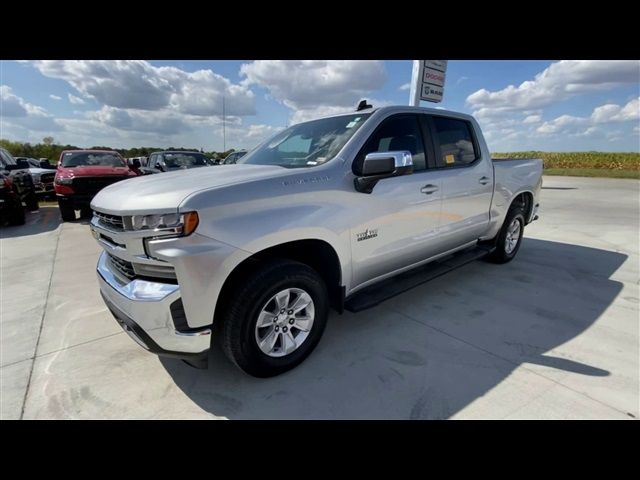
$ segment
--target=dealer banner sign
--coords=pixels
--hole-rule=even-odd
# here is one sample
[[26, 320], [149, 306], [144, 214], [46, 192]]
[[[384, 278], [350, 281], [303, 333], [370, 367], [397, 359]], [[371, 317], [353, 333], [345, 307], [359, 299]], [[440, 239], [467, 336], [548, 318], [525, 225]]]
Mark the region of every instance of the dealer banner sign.
[[419, 101], [422, 100], [437, 103], [442, 101], [446, 76], [447, 60], [414, 60], [411, 86], [410, 101], [411, 105], [419, 105]]

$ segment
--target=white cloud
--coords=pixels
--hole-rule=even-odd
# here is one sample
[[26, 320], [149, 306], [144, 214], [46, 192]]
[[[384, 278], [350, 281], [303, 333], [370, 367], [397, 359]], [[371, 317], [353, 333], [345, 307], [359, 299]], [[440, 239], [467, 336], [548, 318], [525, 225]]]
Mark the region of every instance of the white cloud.
[[406, 83], [402, 85], [399, 88], [400, 91], [406, 91], [410, 90], [411, 86], [411, 84], [410, 83]]
[[44, 108], [27, 102], [22, 98], [14, 94], [10, 86], [4, 85], [0, 85], [0, 120], [10, 125], [12, 124], [29, 130], [46, 131], [56, 131], [62, 128]]
[[53, 100], [58, 101], [62, 100], [62, 97], [52, 94], [50, 94], [49, 97], [50, 98]]
[[386, 78], [383, 62], [377, 61], [350, 61], [340, 60], [322, 61], [318, 60], [292, 61], [258, 60], [241, 66], [240, 73], [247, 78], [242, 83], [247, 86], [255, 84], [268, 89], [270, 95], [293, 111], [292, 121], [311, 116], [322, 116], [318, 112], [329, 112], [333, 113], [347, 109], [355, 109], [357, 102], [383, 86]]
[[458, 78], [455, 84], [455, 85], [459, 85], [465, 81], [469, 79], [469, 77], [464, 76], [460, 76], [462, 77]]
[[69, 93], [68, 94], [68, 99], [70, 103], [76, 105], [80, 105], [85, 104], [85, 101], [81, 98]]
[[574, 128], [585, 125], [589, 122], [589, 119], [585, 118], [568, 115], [563, 115], [551, 121], [545, 122], [535, 130], [539, 133], [546, 134], [562, 133], [567, 133], [576, 129]]
[[151, 132], [161, 135], [173, 135], [188, 130], [191, 126], [186, 122], [184, 117], [172, 112], [163, 111], [153, 112], [138, 110], [131, 110], [121, 109], [105, 106], [100, 110], [88, 113], [88, 118], [96, 120], [103, 124], [116, 128], [124, 130], [131, 130], [139, 132]]
[[231, 115], [253, 115], [255, 111], [254, 94], [244, 85], [232, 84], [228, 79], [209, 70], [201, 70], [194, 72], [187, 72], [175, 67], [156, 67], [145, 61], [61, 61], [48, 60], [30, 62], [45, 76], [65, 80], [84, 97], [93, 98], [106, 106], [123, 109], [156, 110], [168, 109], [181, 113], [206, 116], [222, 114], [222, 96], [226, 99], [226, 114]]
[[594, 123], [622, 122], [636, 120], [640, 119], [640, 98], [636, 98], [629, 101], [624, 107], [614, 104], [608, 104], [595, 108], [591, 116]]
[[27, 116], [26, 102], [21, 98], [12, 93], [12, 89], [6, 85], [0, 85], [0, 108], [2, 108], [2, 117], [23, 117]]
[[483, 89], [477, 91], [466, 97], [467, 104], [476, 109], [485, 108], [496, 108], [508, 110], [523, 110], [543, 107], [576, 94], [589, 91], [608, 89], [627, 83], [636, 83], [640, 81], [640, 62], [635, 60], [623, 61], [606, 61], [598, 60], [580, 61], [566, 60], [553, 63], [532, 80], [521, 83], [518, 87], [511, 85], [501, 90], [493, 92]]
[[[595, 108], [589, 117], [579, 117], [567, 115], [563, 115], [551, 121], [545, 122], [535, 130], [536, 132], [547, 135], [550, 134], [573, 134], [585, 136], [591, 135], [598, 130], [593, 125], [611, 123], [616, 123], [636, 120], [640, 119], [639, 104], [639, 98], [630, 100], [626, 105], [622, 106], [615, 104], [607, 104]], [[579, 133], [584, 126], [588, 126], [587, 129]]]
[[[294, 111], [291, 116], [290, 123], [294, 124], [343, 113], [356, 113], [355, 105], [343, 106], [330, 106], [321, 106], [311, 109], [299, 109]], [[367, 102], [374, 108], [378, 108], [392, 104], [392, 102], [374, 99], [367, 99]]]
[[542, 120], [542, 116], [540, 115], [528, 115], [523, 121], [524, 124], [531, 124], [538, 123]]
[[[250, 149], [256, 146], [263, 141], [269, 138], [276, 133], [285, 127], [276, 127], [271, 125], [259, 124], [246, 126], [236, 125], [226, 128], [226, 148], [245, 149]], [[222, 136], [222, 129], [220, 126], [215, 132], [217, 135]]]

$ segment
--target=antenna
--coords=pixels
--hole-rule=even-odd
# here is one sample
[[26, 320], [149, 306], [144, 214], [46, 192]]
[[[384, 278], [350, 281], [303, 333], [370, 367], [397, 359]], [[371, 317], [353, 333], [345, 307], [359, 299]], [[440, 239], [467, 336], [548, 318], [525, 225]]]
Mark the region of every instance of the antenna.
[[372, 108], [372, 105], [368, 104], [367, 103], [366, 99], [362, 100], [361, 100], [358, 105], [356, 111], [360, 111], [366, 109]]

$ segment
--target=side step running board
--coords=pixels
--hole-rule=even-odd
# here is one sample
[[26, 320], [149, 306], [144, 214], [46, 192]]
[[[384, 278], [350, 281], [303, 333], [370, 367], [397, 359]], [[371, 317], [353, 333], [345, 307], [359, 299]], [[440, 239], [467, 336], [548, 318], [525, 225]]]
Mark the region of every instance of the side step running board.
[[382, 281], [364, 289], [347, 298], [344, 305], [345, 310], [355, 313], [376, 306], [384, 301], [407, 291], [417, 286], [478, 259], [493, 251], [493, 247], [485, 245], [479, 245], [470, 249], [464, 250]]

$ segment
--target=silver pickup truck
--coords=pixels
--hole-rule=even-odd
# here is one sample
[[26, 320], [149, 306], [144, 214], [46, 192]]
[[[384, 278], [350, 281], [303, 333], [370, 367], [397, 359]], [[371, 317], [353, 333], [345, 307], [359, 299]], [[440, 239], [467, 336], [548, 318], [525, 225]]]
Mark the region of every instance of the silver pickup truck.
[[514, 258], [520, 246], [525, 225], [537, 218], [542, 169], [542, 160], [492, 160], [478, 123], [470, 115], [420, 107], [392, 106], [329, 117], [295, 125], [273, 136], [233, 164], [135, 178], [106, 187], [92, 201], [91, 231], [103, 249], [97, 268], [101, 296], [119, 323], [136, 342], [153, 353], [180, 358], [195, 366], [204, 367], [213, 338], [219, 341], [227, 356], [244, 371], [258, 377], [274, 376], [297, 366], [310, 354], [322, 336], [330, 309], [360, 311], [481, 256], [502, 264]]

